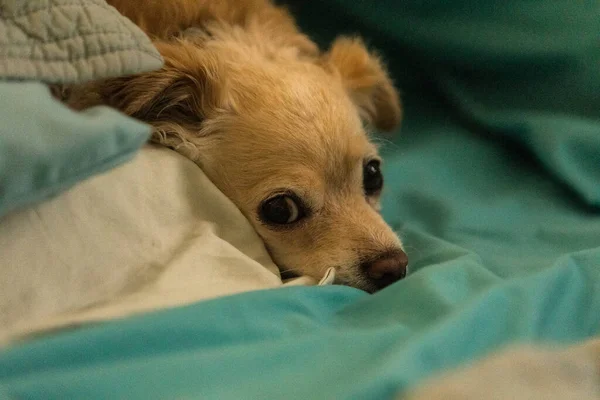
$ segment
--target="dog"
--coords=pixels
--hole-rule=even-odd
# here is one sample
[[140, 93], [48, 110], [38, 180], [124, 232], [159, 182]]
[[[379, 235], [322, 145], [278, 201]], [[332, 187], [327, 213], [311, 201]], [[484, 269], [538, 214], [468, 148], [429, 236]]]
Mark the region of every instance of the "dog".
[[407, 272], [408, 259], [400, 239], [381, 217], [379, 201], [383, 187], [382, 161], [367, 131], [374, 128], [383, 131], [393, 131], [402, 120], [402, 106], [399, 96], [381, 59], [369, 50], [359, 38], [339, 36], [325, 52], [300, 31], [290, 13], [268, 0], [108, 0], [109, 4], [134, 22], [150, 36], [165, 61], [164, 67], [158, 71], [94, 82], [70, 89], [66, 102], [77, 110], [101, 104], [110, 106], [153, 126], [153, 141], [169, 147], [197, 163], [220, 190], [231, 199], [253, 225], [282, 274], [306, 275], [319, 279], [331, 267], [336, 268], [336, 283], [352, 286], [372, 293], [404, 278]]

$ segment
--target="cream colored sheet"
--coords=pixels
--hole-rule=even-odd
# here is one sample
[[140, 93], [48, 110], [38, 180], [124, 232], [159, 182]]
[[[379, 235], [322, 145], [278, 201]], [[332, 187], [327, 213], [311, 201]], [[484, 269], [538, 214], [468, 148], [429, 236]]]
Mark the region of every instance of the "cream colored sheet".
[[[53, 329], [67, 327], [87, 322], [124, 317], [135, 313], [183, 305], [216, 297], [254, 290], [276, 288], [283, 285], [278, 270], [267, 253], [262, 242], [244, 216], [209, 180], [196, 165], [173, 151], [149, 145], [131, 162], [110, 172], [84, 182], [60, 196], [35, 207], [9, 215], [0, 221], [0, 343]], [[286, 284], [295, 285], [310, 285], [318, 283], [306, 276]], [[333, 275], [331, 270], [320, 284], [332, 283]]]

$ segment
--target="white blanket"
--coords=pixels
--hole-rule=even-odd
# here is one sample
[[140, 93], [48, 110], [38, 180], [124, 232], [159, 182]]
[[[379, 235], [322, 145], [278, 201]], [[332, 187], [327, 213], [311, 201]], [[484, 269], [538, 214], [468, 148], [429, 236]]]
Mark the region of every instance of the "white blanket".
[[[149, 145], [130, 163], [84, 182], [59, 197], [29, 209], [9, 215], [0, 221], [0, 343], [31, 334], [91, 321], [123, 317], [134, 313], [187, 304], [197, 301], [246, 291], [279, 287], [283, 284], [278, 271], [253, 228], [237, 208], [215, 187], [195, 164], [170, 150]], [[304, 277], [285, 284], [317, 284], [314, 280]], [[322, 280], [321, 284], [332, 283], [332, 274]]]

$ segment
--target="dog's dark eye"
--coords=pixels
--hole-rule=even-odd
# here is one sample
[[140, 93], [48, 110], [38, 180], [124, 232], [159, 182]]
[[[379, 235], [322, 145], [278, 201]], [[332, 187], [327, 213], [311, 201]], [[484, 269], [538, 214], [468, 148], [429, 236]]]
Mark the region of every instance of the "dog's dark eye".
[[288, 195], [279, 195], [265, 201], [260, 208], [260, 217], [262, 221], [269, 224], [283, 225], [295, 223], [304, 216], [304, 212], [295, 199]]
[[372, 160], [365, 164], [363, 174], [363, 185], [365, 193], [368, 196], [372, 195], [378, 192], [382, 189], [383, 185], [383, 176], [380, 169], [380, 161], [376, 160]]

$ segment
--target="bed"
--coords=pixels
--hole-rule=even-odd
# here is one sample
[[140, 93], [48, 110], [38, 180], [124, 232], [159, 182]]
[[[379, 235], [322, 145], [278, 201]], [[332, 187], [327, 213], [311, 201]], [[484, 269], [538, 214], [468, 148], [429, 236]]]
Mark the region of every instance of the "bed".
[[[144, 282], [116, 292], [96, 291], [83, 309], [74, 309], [68, 298], [59, 305], [53, 292], [36, 300], [47, 308], [11, 313], [32, 317], [12, 332], [23, 339], [0, 347], [0, 398], [130, 398], [383, 399], [415, 387], [436, 374], [469, 363], [511, 343], [576, 343], [600, 334], [600, 78], [600, 9], [596, 2], [489, 0], [481, 2], [359, 1], [329, 0], [316, 3], [288, 1], [301, 26], [323, 45], [339, 32], [359, 32], [384, 54], [405, 101], [405, 118], [401, 131], [389, 136], [376, 136], [382, 147], [386, 184], [382, 215], [403, 237], [410, 260], [410, 276], [374, 295], [332, 284], [331, 279], [283, 282], [250, 226], [193, 164], [168, 150], [145, 145], [149, 128], [103, 107], [79, 116], [53, 101], [41, 81], [70, 82], [92, 78], [84, 75], [38, 75], [49, 68], [33, 69], [33, 76], [19, 76], [26, 69], [2, 70], [0, 148], [0, 270], [12, 272], [10, 284], [5, 277], [3, 293], [35, 275], [40, 280], [52, 279], [43, 269], [63, 267], [61, 277], [70, 276], [78, 262], [96, 268], [83, 292], [102, 286], [104, 266], [146, 264], [142, 280], [133, 269], [131, 282]], [[110, 54], [125, 54], [117, 64], [99, 63], [92, 75], [116, 75], [160, 67], [160, 58], [135, 28], [120, 20], [120, 42], [128, 48], [110, 48]], [[111, 12], [99, 0], [39, 2], [59, 6], [78, 4], [95, 13]], [[69, 177], [41, 173], [58, 164], [81, 172]], [[13, 2], [3, 0], [0, 17], [5, 18]], [[0, 308], [6, 316], [16, 303], [3, 302]], [[85, 220], [74, 233], [69, 222]], [[40, 10], [18, 9], [17, 16]], [[122, 241], [100, 239], [122, 234]], [[77, 164], [92, 159], [94, 166]]]

